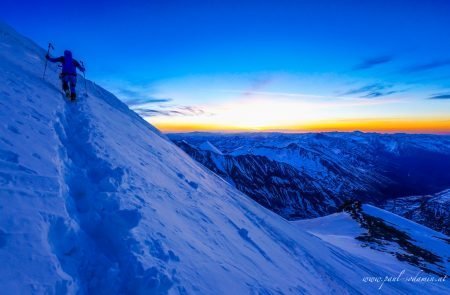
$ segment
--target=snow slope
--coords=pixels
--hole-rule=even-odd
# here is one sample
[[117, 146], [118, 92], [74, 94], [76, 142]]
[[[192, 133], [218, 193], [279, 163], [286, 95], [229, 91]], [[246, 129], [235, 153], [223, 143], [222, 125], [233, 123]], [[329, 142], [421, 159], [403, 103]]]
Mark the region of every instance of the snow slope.
[[[423, 265], [425, 272], [420, 272], [420, 276], [426, 276], [430, 273], [438, 272], [440, 277], [444, 277], [450, 273], [450, 240], [448, 236], [430, 229], [414, 222], [373, 206], [363, 205], [358, 215], [362, 213], [366, 216], [377, 218], [389, 227], [394, 228], [392, 239], [387, 235], [378, 237], [376, 231], [377, 224], [364, 224], [356, 217], [348, 212], [337, 213], [315, 219], [292, 221], [298, 227], [337, 247], [344, 251], [385, 267], [393, 272], [398, 271], [398, 265], [393, 261], [392, 257], [414, 257], [414, 262]], [[410, 267], [405, 267], [404, 280], [411, 276], [415, 276], [418, 272]], [[422, 257], [429, 258], [426, 253], [432, 253], [437, 256], [437, 260], [422, 259]], [[402, 241], [403, 237], [407, 237], [409, 244]], [[417, 251], [421, 253], [410, 256], [412, 251]]]
[[392, 272], [398, 270], [398, 266], [396, 260], [391, 258], [393, 256], [385, 252], [376, 251], [368, 247], [362, 247], [362, 243], [355, 238], [367, 232], [360, 224], [353, 219], [348, 213], [343, 212], [341, 213], [335, 213], [327, 216], [311, 219], [292, 221], [291, 222], [299, 227], [300, 229], [305, 230], [316, 236], [322, 240], [335, 246], [353, 255], [357, 255], [374, 263], [379, 264], [383, 264], [386, 268], [390, 268]]
[[[383, 275], [392, 269], [340, 249], [321, 240], [265, 209], [198, 164], [110, 93], [88, 81], [88, 97], [81, 96], [77, 103], [66, 102], [60, 93], [56, 67], [50, 66], [46, 81], [42, 80], [44, 50], [0, 22], [0, 119], [2, 131], [0, 135], [0, 288], [4, 294], [282, 294], [337, 294], [372, 293], [378, 287], [362, 282], [362, 278], [369, 275]], [[412, 293], [417, 287], [410, 284], [394, 284], [380, 290], [387, 294]], [[450, 287], [442, 284], [425, 284], [422, 290], [431, 294], [447, 293]], [[410, 266], [406, 263], [394, 261], [397, 270]]]

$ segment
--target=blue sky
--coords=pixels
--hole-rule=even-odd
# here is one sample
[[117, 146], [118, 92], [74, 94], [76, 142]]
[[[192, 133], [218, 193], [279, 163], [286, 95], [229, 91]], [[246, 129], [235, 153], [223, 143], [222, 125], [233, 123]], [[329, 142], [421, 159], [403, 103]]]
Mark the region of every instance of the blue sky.
[[[163, 129], [171, 124], [184, 124], [188, 126], [217, 125], [217, 129], [238, 128], [244, 118], [251, 118], [240, 129], [282, 129], [288, 126], [305, 126], [313, 122], [366, 119], [433, 118], [448, 120], [450, 96], [450, 1], [186, 1], [17, 1], [3, 0], [0, 18], [45, 47], [49, 40], [56, 45], [56, 55], [68, 47], [88, 65], [88, 77], [107, 87]], [[297, 117], [293, 112], [285, 121], [283, 107], [275, 115], [270, 111], [279, 106], [301, 109]], [[233, 108], [246, 105], [249, 112], [233, 118]], [[322, 114], [305, 120], [305, 116], [312, 111]], [[252, 114], [252, 109], [265, 104], [258, 115]]]

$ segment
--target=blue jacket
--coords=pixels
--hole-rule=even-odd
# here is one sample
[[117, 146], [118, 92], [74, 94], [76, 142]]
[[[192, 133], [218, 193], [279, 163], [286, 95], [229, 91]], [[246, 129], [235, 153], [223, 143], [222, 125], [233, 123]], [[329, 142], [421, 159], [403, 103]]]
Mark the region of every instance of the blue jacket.
[[82, 67], [78, 61], [72, 58], [72, 54], [69, 50], [65, 50], [67, 51], [64, 51], [64, 56], [56, 57], [58, 58], [53, 58], [47, 55], [46, 57], [49, 61], [54, 63], [59, 61], [62, 65], [62, 74], [69, 75], [76, 75], [76, 68], [77, 68], [84, 73], [85, 69], [83, 66]]

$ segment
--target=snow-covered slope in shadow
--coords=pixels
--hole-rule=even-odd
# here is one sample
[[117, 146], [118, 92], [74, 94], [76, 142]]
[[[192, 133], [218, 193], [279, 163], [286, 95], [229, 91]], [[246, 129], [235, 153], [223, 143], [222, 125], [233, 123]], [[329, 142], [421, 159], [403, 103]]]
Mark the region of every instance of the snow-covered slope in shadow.
[[[371, 293], [376, 287], [361, 281], [367, 275], [384, 275], [392, 269], [341, 250], [294, 226], [251, 200], [198, 164], [111, 94], [88, 81], [88, 95], [75, 103], [66, 102], [60, 93], [56, 67], [50, 66], [45, 82], [42, 77], [44, 51], [5, 25], [0, 24], [0, 117], [2, 129], [0, 136], [0, 288], [6, 294], [166, 294], [232, 294]], [[392, 284], [381, 291], [390, 294], [410, 293], [418, 287], [408, 284]], [[448, 291], [448, 285], [428, 284], [422, 287], [431, 293]], [[392, 260], [395, 270], [411, 268], [408, 264]]]
[[402, 279], [406, 280], [410, 276], [414, 277], [418, 274], [422, 277], [444, 278], [450, 274], [450, 238], [441, 233], [389, 212], [370, 205], [362, 205], [358, 202], [345, 206], [343, 212], [323, 217], [307, 220], [291, 221], [298, 227], [309, 232], [324, 241], [338, 247], [344, 251], [368, 260], [379, 265], [383, 265], [388, 268], [396, 268], [393, 258], [421, 267], [419, 272], [406, 272], [402, 274]]

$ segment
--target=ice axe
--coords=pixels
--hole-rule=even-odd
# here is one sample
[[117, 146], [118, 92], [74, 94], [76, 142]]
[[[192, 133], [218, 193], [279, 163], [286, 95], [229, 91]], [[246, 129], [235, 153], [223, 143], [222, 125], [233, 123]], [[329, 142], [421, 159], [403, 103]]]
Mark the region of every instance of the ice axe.
[[48, 62], [47, 57], [49, 54], [51, 49], [54, 49], [53, 45], [50, 42], [48, 45], [48, 49], [47, 51], [45, 65], [44, 69], [43, 78], [45, 81], [45, 75]]

